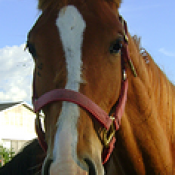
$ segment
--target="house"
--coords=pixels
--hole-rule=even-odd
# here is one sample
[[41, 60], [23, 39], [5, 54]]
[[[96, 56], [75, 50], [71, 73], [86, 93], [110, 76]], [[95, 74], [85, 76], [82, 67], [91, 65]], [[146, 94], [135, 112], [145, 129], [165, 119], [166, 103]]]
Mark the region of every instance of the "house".
[[34, 138], [36, 138], [35, 130], [34, 126], [35, 114], [32, 109], [27, 103], [23, 102], [15, 102], [11, 103], [0, 103], [0, 143], [4, 146], [8, 148], [13, 148], [13, 151], [18, 152], [18, 151], [25, 143]]

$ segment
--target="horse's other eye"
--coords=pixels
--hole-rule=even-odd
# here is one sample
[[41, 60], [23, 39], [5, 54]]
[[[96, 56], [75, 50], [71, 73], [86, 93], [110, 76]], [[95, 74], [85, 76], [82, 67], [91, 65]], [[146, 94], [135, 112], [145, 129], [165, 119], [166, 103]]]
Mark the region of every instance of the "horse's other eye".
[[115, 54], [119, 53], [119, 52], [122, 47], [122, 38], [117, 39], [115, 42], [113, 42], [110, 47], [110, 52], [111, 54]]
[[25, 49], [29, 49], [28, 50], [35, 59], [36, 55], [37, 57], [36, 50], [33, 44], [31, 44], [28, 40], [25, 48]]

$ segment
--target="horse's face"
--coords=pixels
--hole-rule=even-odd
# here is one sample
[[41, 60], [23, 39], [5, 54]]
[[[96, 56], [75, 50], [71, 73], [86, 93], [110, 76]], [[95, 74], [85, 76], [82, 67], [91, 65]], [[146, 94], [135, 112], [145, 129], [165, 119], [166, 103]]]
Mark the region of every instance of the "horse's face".
[[[28, 38], [28, 47], [34, 58], [35, 62], [35, 68], [34, 75], [35, 79], [34, 88], [38, 97], [53, 89], [70, 89], [84, 94], [109, 114], [113, 106], [117, 101], [120, 93], [121, 83], [121, 69], [120, 48], [118, 48], [118, 53], [113, 53], [113, 49], [114, 43], [119, 42], [123, 31], [122, 26], [119, 20], [117, 9], [114, 5], [104, 1], [93, 1], [82, 2], [76, 1], [70, 5], [63, 7], [58, 10], [49, 9], [44, 11], [30, 32]], [[55, 102], [47, 105], [42, 109], [45, 115], [45, 122], [46, 138], [48, 147], [46, 163], [49, 158], [53, 159], [50, 169], [50, 175], [67, 174], [87, 174], [85, 173], [102, 175], [104, 173], [101, 156], [103, 149], [103, 144], [101, 141], [101, 136], [103, 133], [103, 128], [89, 113], [79, 107], [75, 104], [67, 102]]]

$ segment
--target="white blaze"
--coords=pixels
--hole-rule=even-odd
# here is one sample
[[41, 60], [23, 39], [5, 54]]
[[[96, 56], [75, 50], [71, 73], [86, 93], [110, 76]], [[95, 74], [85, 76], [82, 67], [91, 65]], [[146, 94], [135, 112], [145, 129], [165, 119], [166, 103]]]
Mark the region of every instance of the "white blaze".
[[[67, 70], [67, 83], [65, 88], [73, 90], [78, 92], [80, 87], [80, 83], [82, 82], [81, 76], [82, 58], [81, 60], [82, 54], [83, 33], [86, 27], [86, 24], [82, 16], [79, 12], [76, 7], [70, 5], [60, 10], [56, 23], [60, 36], [65, 54]], [[77, 122], [80, 115], [79, 108], [76, 104], [71, 103], [67, 102], [63, 102], [62, 106], [62, 110], [58, 122], [57, 120], [58, 129], [56, 133], [53, 153], [53, 157], [54, 161], [59, 165], [59, 162], [67, 162], [71, 159], [78, 164], [79, 164], [77, 156], [77, 141], [78, 136], [77, 129]]]

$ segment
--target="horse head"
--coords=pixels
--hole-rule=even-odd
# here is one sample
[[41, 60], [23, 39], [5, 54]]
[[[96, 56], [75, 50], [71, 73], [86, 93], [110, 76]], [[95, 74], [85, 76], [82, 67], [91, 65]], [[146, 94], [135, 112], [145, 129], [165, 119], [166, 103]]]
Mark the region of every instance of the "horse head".
[[[122, 68], [121, 50], [125, 40], [124, 29], [118, 11], [120, 0], [89, 0], [57, 1], [39, 0], [39, 7], [43, 12], [29, 33], [28, 38], [27, 46], [34, 59], [35, 64], [33, 86], [33, 101], [36, 111], [42, 110], [45, 116], [44, 122], [45, 124], [45, 140], [47, 144], [47, 157], [43, 166], [43, 174], [57, 175], [58, 174], [67, 174], [65, 175], [78, 174], [103, 175], [104, 171], [103, 163], [105, 158], [102, 156], [110, 143], [104, 143], [104, 133], [106, 133], [107, 140], [112, 143], [113, 137], [109, 138], [111, 134], [107, 132], [111, 126], [111, 118], [107, 119], [106, 114], [112, 115], [119, 100], [121, 93], [123, 77]], [[101, 114], [105, 117], [102, 119], [93, 116]], [[114, 128], [118, 125], [115, 120]]]

